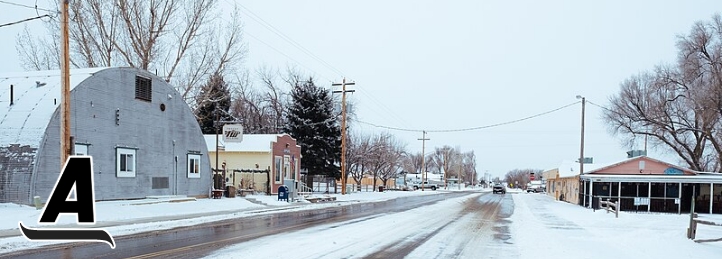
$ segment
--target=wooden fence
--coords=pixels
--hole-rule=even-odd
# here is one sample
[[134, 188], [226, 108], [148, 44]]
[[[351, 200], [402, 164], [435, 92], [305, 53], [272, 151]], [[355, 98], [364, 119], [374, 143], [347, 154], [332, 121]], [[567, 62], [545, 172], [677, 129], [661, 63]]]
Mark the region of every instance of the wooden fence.
[[605, 201], [600, 201], [601, 208], [607, 211], [607, 213], [612, 212], [616, 213], [615, 214], [615, 218], [618, 218], [619, 210], [619, 201], [612, 202], [608, 200], [603, 200]]
[[692, 239], [693, 241], [698, 243], [707, 242], [711, 242], [722, 241], [722, 238], [710, 239], [699, 239], [695, 240], [696, 236], [697, 228], [698, 224], [701, 224], [715, 226], [722, 226], [722, 223], [709, 221], [707, 220], [699, 219], [697, 213], [693, 213], [690, 218], [690, 226], [687, 231], [687, 235], [688, 239]]

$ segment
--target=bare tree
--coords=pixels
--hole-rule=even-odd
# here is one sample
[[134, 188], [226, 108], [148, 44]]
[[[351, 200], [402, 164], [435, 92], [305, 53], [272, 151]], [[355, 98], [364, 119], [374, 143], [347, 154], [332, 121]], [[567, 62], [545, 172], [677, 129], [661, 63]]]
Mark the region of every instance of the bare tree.
[[543, 170], [535, 169], [515, 169], [510, 171], [505, 175], [504, 180], [508, 184], [515, 188], [525, 187], [530, 181], [530, 176], [533, 172], [536, 175], [540, 175]]
[[683, 80], [689, 85], [688, 90], [689, 100], [695, 107], [695, 118], [699, 123], [697, 128], [709, 143], [710, 152], [702, 151], [697, 151], [696, 155], [701, 155], [699, 170], [722, 172], [722, 142], [722, 120], [722, 17], [716, 13], [709, 22], [698, 22], [693, 26], [689, 35], [680, 37], [677, 44], [679, 49], [678, 64]]
[[417, 173], [421, 173], [423, 172], [422, 167], [423, 163], [422, 158], [423, 160], [423, 156], [420, 151], [417, 153], [407, 153], [403, 160], [403, 167], [404, 171], [409, 172]]
[[636, 136], [648, 136], [652, 144], [672, 151], [693, 170], [702, 171], [722, 171], [720, 160], [722, 156], [721, 130], [722, 106], [722, 32], [722, 20], [719, 15], [715, 15], [711, 22], [699, 22], [694, 25], [689, 35], [679, 37], [678, 45], [679, 53], [678, 64], [669, 66], [658, 65], [653, 71], [630, 77], [621, 84], [621, 92], [610, 99], [611, 107], [605, 113], [605, 119], [613, 133], [626, 136], [628, 141], [632, 142]]
[[[280, 88], [280, 84], [277, 79], [278, 72], [274, 70], [263, 67], [256, 71], [259, 78], [265, 87], [266, 92], [263, 98], [264, 105], [270, 112], [269, 114], [272, 125], [271, 126], [276, 128], [279, 133], [280, 130], [285, 123], [286, 107], [288, 100], [289, 93], [284, 91]], [[289, 76], [295, 76], [294, 74]]]
[[445, 188], [448, 184], [448, 178], [451, 173], [455, 172], [455, 162], [458, 161], [458, 151], [453, 148], [449, 146], [444, 146], [440, 148], [437, 147], [432, 155], [431, 160], [434, 166], [435, 167], [444, 172], [444, 176]]
[[387, 157], [387, 150], [389, 150], [390, 140], [393, 137], [388, 133], [382, 133], [372, 137], [369, 149], [368, 148], [366, 157], [368, 160], [367, 164], [371, 173], [373, 177], [373, 190], [376, 190], [376, 182], [380, 175], [381, 171], [385, 169], [389, 165], [390, 161]]
[[370, 135], [362, 135], [358, 133], [351, 133], [351, 139], [352, 147], [347, 155], [347, 161], [351, 161], [351, 165], [348, 172], [352, 179], [356, 182], [359, 192], [361, 187], [361, 182], [366, 173], [365, 169], [370, 162], [369, 155], [371, 151], [372, 141]]
[[[69, 36], [72, 47], [70, 51], [71, 64], [75, 67], [128, 66], [158, 71], [165, 80], [174, 84], [188, 103], [193, 103], [192, 97], [198, 91], [198, 87], [211, 75], [223, 72], [236, 64], [244, 57], [246, 49], [242, 41], [242, 26], [238, 9], [234, 9], [229, 21], [223, 26], [220, 20], [212, 18], [219, 14], [218, 1], [214, 0], [183, 1], [171, 0], [156, 0], [152, 1], [132, 0], [104, 1], [96, 0], [71, 1], [70, 10], [70, 29]], [[25, 69], [37, 70], [42, 69], [55, 69], [59, 68], [58, 37], [59, 20], [53, 19], [47, 23], [48, 36], [41, 38], [33, 38], [27, 30], [16, 38], [16, 47]]]
[[236, 80], [236, 87], [233, 88], [233, 101], [231, 105], [230, 112], [235, 118], [242, 118], [241, 122], [245, 134], [258, 134], [269, 133], [270, 129], [269, 128], [268, 117], [262, 102], [262, 95], [253, 88], [253, 84], [248, 73], [238, 73]]
[[[49, 40], [45, 37], [39, 37], [32, 35], [26, 26], [23, 31], [16, 39], [16, 49], [22, 66], [27, 70], [51, 70], [59, 68], [60, 60], [60, 48], [58, 40]], [[60, 31], [56, 24], [51, 24], [56, 26], [54, 30], [50, 30], [50, 39], [55, 39], [59, 38], [58, 32]]]
[[379, 171], [379, 176], [384, 186], [388, 186], [388, 180], [398, 177], [403, 168], [402, 164], [405, 153], [405, 146], [399, 141], [392, 136], [391, 136], [385, 140], [387, 141], [385, 149], [381, 150], [383, 159], [387, 161], [385, 165]]
[[[289, 84], [301, 83], [302, 81], [293, 81], [279, 80], [279, 75], [276, 70], [265, 67], [261, 67], [254, 72], [262, 87], [259, 89], [255, 88], [253, 82], [248, 73], [242, 73], [238, 81], [239, 83], [236, 93], [236, 97], [232, 109], [239, 118], [244, 118], [243, 126], [247, 133], [264, 134], [278, 134], [286, 123], [287, 108], [289, 101], [289, 89], [294, 85], [284, 85], [284, 81]], [[287, 75], [290, 77], [295, 77], [298, 75]], [[294, 71], [289, 71], [289, 73], [297, 73]]]
[[476, 157], [473, 150], [463, 154], [463, 171], [462, 180], [471, 184], [475, 184], [477, 175], [476, 166]]

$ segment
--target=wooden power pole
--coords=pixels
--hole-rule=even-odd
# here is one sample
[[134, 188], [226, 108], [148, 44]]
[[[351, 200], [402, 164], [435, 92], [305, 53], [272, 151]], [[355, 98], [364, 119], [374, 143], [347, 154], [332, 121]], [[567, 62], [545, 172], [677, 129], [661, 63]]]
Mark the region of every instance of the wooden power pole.
[[422, 181], [421, 188], [423, 192], [424, 190], [424, 182], [426, 182], [426, 177], [425, 158], [425, 141], [431, 139], [426, 138], [426, 131], [423, 131], [423, 137], [417, 140], [422, 140]]
[[69, 69], [70, 65], [69, 56], [69, 16], [68, 12], [69, 6], [69, 0], [63, 0], [61, 4], [61, 50], [62, 54], [61, 73], [61, 130], [60, 134], [61, 152], [61, 171], [70, 153], [71, 148], [70, 133], [70, 94]]
[[355, 92], [355, 90], [346, 90], [346, 85], [355, 85], [354, 82], [347, 83], [344, 76], [342, 83], [335, 83], [331, 86], [342, 86], [342, 91], [333, 91], [333, 93], [342, 93], [342, 114], [341, 137], [341, 145], [342, 149], [341, 158], [341, 173], [342, 195], [346, 195], [346, 92]]

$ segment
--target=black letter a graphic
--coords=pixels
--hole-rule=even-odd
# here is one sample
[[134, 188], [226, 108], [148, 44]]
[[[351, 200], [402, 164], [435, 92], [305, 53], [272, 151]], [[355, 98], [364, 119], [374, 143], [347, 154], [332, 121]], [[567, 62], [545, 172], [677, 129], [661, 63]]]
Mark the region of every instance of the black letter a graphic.
[[[88, 156], [70, 156], [67, 161], [50, 196], [39, 221], [40, 224], [46, 223], [55, 224], [60, 213], [65, 213], [76, 214], [77, 224], [95, 224], [95, 204], [93, 182], [93, 176], [92, 157]], [[19, 223], [22, 234], [28, 239], [32, 241], [74, 241], [107, 242], [114, 250], [115, 246], [114, 240], [107, 231], [100, 229], [73, 229], [69, 228], [55, 229], [36, 229], [26, 228], [21, 222]], [[73, 188], [75, 184], [75, 200], [68, 200]]]
[[[75, 157], [68, 160], [45, 207], [39, 222], [42, 223], [55, 223], [60, 213], [77, 213], [77, 222], [80, 224], [94, 224], [94, 193], [92, 179], [92, 163], [90, 157]], [[75, 201], [67, 200], [71, 193], [73, 185], [75, 185]]]

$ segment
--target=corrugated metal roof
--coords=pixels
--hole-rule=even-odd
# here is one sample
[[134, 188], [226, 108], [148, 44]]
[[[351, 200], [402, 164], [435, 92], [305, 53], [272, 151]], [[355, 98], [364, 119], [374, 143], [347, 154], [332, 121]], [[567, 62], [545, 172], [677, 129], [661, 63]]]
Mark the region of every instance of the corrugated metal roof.
[[[33, 147], [38, 147], [53, 114], [61, 102], [61, 70], [52, 70], [50, 71], [37, 71], [7, 74], [0, 74], [0, 146], [6, 146], [13, 144], [29, 145]], [[93, 74], [108, 68], [89, 68], [87, 69], [74, 69], [70, 71], [70, 86], [71, 90]], [[11, 106], [10, 91], [11, 84], [13, 88], [13, 101]]]

